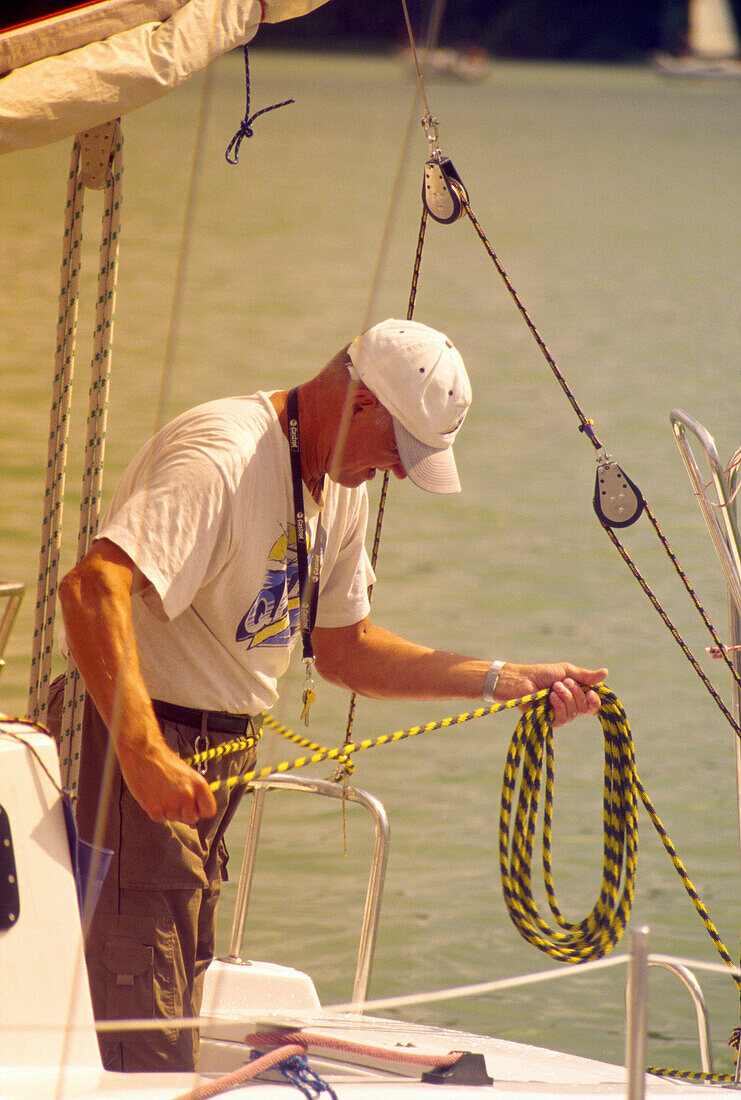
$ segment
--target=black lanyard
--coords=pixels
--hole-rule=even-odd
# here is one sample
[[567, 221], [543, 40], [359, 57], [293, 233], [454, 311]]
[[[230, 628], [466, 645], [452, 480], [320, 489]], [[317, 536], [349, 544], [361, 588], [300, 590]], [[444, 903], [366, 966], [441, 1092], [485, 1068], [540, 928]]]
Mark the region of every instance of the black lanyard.
[[291, 464], [299, 589], [300, 623], [304, 661], [311, 662], [314, 658], [311, 634], [316, 618], [318, 601], [321, 558], [320, 537], [320, 524], [318, 528], [311, 563], [311, 573], [308, 589], [309, 569], [307, 542], [307, 528], [303, 500], [303, 484], [300, 457], [300, 437], [297, 390], [293, 388], [289, 393], [287, 400], [288, 424], [288, 436]]

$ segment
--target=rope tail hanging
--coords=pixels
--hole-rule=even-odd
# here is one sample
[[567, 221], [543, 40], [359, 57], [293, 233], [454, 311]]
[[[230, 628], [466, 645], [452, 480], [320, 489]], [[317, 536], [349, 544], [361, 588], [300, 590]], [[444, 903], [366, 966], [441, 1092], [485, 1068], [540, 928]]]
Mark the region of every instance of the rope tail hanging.
[[225, 152], [226, 162], [237, 166], [242, 142], [244, 138], [251, 138], [253, 134], [252, 123], [263, 114], [295, 102], [292, 98], [261, 109], [250, 116], [250, 108], [251, 88], [249, 66], [248, 48], [246, 43], [243, 47], [243, 53], [245, 73], [245, 94], [246, 100], [244, 117], [237, 131], [231, 140]]

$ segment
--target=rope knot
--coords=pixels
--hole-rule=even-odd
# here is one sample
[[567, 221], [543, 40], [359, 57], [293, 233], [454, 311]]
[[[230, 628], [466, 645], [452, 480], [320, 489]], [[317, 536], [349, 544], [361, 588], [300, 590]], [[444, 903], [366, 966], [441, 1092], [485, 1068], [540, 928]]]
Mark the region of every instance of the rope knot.
[[228, 163], [234, 165], [238, 163], [241, 144], [244, 138], [249, 138], [253, 136], [252, 123], [261, 115], [284, 106], [294, 103], [292, 98], [261, 109], [250, 116], [250, 83], [248, 53], [247, 45], [245, 43], [244, 51], [246, 99], [245, 114], [238, 130], [231, 140], [224, 155]]
[[278, 1068], [286, 1081], [295, 1086], [309, 1100], [317, 1100], [323, 1093], [327, 1093], [331, 1100], [337, 1100], [336, 1094], [329, 1084], [321, 1079], [309, 1066], [306, 1055], [294, 1055], [279, 1064]]

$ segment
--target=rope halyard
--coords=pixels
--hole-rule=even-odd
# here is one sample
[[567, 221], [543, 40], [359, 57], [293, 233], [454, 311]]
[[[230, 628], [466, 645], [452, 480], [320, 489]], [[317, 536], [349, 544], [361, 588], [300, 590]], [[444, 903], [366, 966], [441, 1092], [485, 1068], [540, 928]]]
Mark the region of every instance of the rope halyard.
[[[62, 517], [77, 324], [79, 280], [82, 256], [82, 220], [86, 187], [105, 188], [90, 389], [77, 556], [83, 556], [95, 536], [100, 502], [116, 280], [121, 197], [122, 139], [118, 121], [78, 136], [74, 142], [68, 178], [54, 380], [52, 394], [46, 488], [42, 527], [33, 652], [27, 709], [30, 717], [39, 722], [45, 722], [52, 661], [56, 592], [61, 549]], [[84, 694], [75, 671], [69, 670], [65, 697], [60, 761], [65, 784], [74, 793], [79, 755], [74, 732], [79, 731]], [[90, 158], [98, 151], [98, 141], [105, 148], [103, 173], [90, 173]]]
[[55, 367], [51, 405], [45, 494], [41, 533], [40, 555], [29, 691], [27, 706], [28, 716], [37, 721], [44, 722], [53, 646], [54, 607], [61, 542], [61, 530], [69, 428], [69, 417], [73, 379], [82, 239], [81, 224], [84, 190], [79, 174], [80, 151], [79, 143], [75, 142], [71, 154], [66, 202]]
[[[603, 451], [602, 444], [595, 434], [593, 421], [585, 416], [559, 368], [476, 217], [466, 196], [461, 199], [463, 208], [516, 306], [579, 421], [579, 431], [586, 435], [596, 451]], [[602, 523], [604, 529], [700, 679], [736, 735], [741, 737], [741, 728], [724, 703], [636, 566], [623, 546], [612, 527]], [[647, 503], [644, 500], [644, 509], [660, 542], [709, 632], [736, 683], [741, 687], [741, 680], [714, 627]]]
[[[565, 395], [580, 422], [579, 430], [585, 434], [597, 451], [602, 446], [593, 429], [593, 421], [585, 416], [543, 339], [534, 324], [503, 267], [486, 237], [467, 200], [462, 203], [476, 232], [483, 244]], [[741, 737], [741, 729], [688, 647], [611, 527], [602, 523], [604, 529], [664, 623], [736, 735]], [[741, 686], [741, 680], [733, 662], [728, 655], [712, 623], [679, 561], [646, 501], [643, 509], [668, 557], [720, 653], [737, 685]]]
[[[119, 123], [115, 123], [112, 130], [112, 150], [105, 177], [99, 266], [89, 401], [76, 560], [80, 560], [87, 554], [97, 533], [101, 500], [117, 279], [121, 209], [122, 151], [123, 140]], [[61, 745], [63, 749], [62, 762], [66, 785], [74, 795], [77, 787], [84, 706], [86, 693], [77, 669], [70, 656], [67, 666], [62, 716]]]

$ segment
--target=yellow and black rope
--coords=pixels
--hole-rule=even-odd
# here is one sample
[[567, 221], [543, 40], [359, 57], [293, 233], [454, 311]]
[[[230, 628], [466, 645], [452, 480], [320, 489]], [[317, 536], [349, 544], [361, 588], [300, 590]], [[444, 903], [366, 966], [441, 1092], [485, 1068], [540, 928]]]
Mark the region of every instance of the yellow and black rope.
[[[697, 912], [724, 964], [733, 970], [734, 964], [637, 774], [630, 724], [619, 700], [604, 684], [594, 687], [602, 702], [598, 716], [604, 733], [603, 838], [603, 869], [599, 895], [591, 912], [577, 924], [565, 920], [557, 901], [552, 871], [551, 848], [555, 770], [552, 711], [546, 690], [503, 703], [495, 704], [358, 742], [349, 742], [332, 749], [297, 734], [268, 715], [262, 722], [309, 753], [292, 760], [209, 783], [212, 791], [231, 788], [327, 760], [337, 761], [351, 769], [353, 754], [516, 708], [524, 710], [512, 737], [505, 763], [500, 816], [499, 855], [504, 898], [511, 920], [525, 940], [554, 959], [571, 964], [602, 958], [618, 943], [628, 923], [635, 890], [638, 839], [637, 800], [641, 800]], [[539, 912], [532, 891], [532, 860], [545, 770], [541, 859], [545, 892], [555, 927], [551, 927]], [[721, 1074], [701, 1074], [647, 1066], [647, 1072], [680, 1080], [727, 1083], [734, 1078]], [[212, 759], [254, 744], [253, 738], [244, 738], [190, 758], [189, 764]], [[740, 991], [741, 979], [730, 974]]]
[[654, 1076], [677, 1081], [711, 1085], [729, 1085], [735, 1083], [735, 1076], [732, 1074], [710, 1073], [698, 1071], [685, 1071], [653, 1066], [645, 1066], [646, 1072]]
[[[309, 754], [256, 770], [222, 780], [218, 779], [209, 784], [211, 790], [229, 789], [239, 785], [249, 786], [252, 781], [277, 773], [281, 774], [327, 760], [344, 763], [355, 753], [394, 743], [440, 729], [450, 728], [466, 722], [493, 714], [525, 706], [547, 697], [548, 689], [512, 700], [480, 707], [475, 710], [393, 732], [359, 742], [346, 742], [342, 745], [334, 748], [322, 746], [295, 733], [268, 716], [263, 716], [262, 722], [292, 742], [310, 750]], [[197, 758], [191, 757], [187, 763], [194, 763]]]
[[[618, 942], [628, 922], [634, 894], [637, 859], [638, 829], [636, 807], [639, 796], [691, 900], [723, 962], [731, 969], [734, 964], [637, 774], [630, 726], [621, 703], [606, 686], [596, 685], [602, 702], [599, 716], [604, 735], [603, 841], [604, 867], [599, 896], [592, 911], [576, 925], [565, 921], [557, 904], [551, 869], [551, 831], [555, 777], [552, 714], [546, 698], [535, 702], [518, 722], [505, 764], [500, 822], [500, 863], [505, 900], [511, 919], [526, 940], [551, 957], [562, 961], [581, 962], [602, 957]], [[543, 803], [543, 879], [549, 906], [558, 927], [553, 930], [539, 914], [531, 889], [531, 866], [544, 764], [545, 768], [545, 795]], [[741, 979], [733, 978], [741, 991]]]
[[[574, 963], [602, 957], [619, 941], [629, 918], [634, 894], [637, 859], [637, 834], [635, 772], [632, 741], [625, 713], [617, 698], [606, 687], [598, 686], [602, 703], [599, 716], [604, 731], [605, 751], [603, 809], [603, 872], [600, 893], [592, 911], [576, 925], [565, 920], [557, 903], [551, 868], [551, 834], [554, 782], [554, 761], [552, 711], [546, 698], [534, 703], [520, 720], [512, 739], [505, 764], [500, 819], [499, 853], [503, 893], [510, 918], [525, 940], [558, 961]], [[544, 767], [545, 771], [542, 853], [543, 878], [547, 899], [556, 927], [551, 927], [540, 915], [532, 891], [531, 867]]]
[[216, 746], [210, 749], [194, 754], [186, 760], [187, 765], [194, 766], [211, 761], [255, 747], [261, 737], [261, 730], [258, 729], [253, 735], [236, 739]]
[[[604, 731], [605, 749], [603, 804], [603, 875], [599, 896], [593, 910], [577, 925], [564, 920], [556, 900], [551, 864], [551, 832], [555, 770], [554, 765], [552, 714], [546, 699], [535, 702], [522, 717], [513, 736], [505, 765], [500, 820], [500, 864], [504, 898], [511, 919], [525, 940], [558, 961], [577, 963], [604, 957], [620, 939], [629, 919], [634, 893], [637, 862], [637, 796], [642, 802], [679, 876], [722, 961], [733, 970], [733, 962], [637, 774], [630, 727], [620, 701], [602, 684], [597, 689], [602, 701], [599, 717]], [[531, 890], [531, 865], [544, 767], [545, 771], [542, 850], [543, 879], [547, 900], [557, 927], [550, 927], [539, 913]], [[734, 1075], [699, 1073], [647, 1066], [647, 1072], [660, 1077], [711, 1084], [730, 1084]], [[731, 973], [736, 986], [741, 992], [741, 980]]]
[[[310, 751], [304, 756], [209, 783], [212, 791], [229, 788], [329, 760], [351, 766], [354, 754], [517, 708], [524, 710], [512, 737], [505, 764], [500, 817], [499, 851], [504, 897], [512, 921], [526, 940], [555, 959], [575, 963], [604, 956], [619, 941], [627, 924], [634, 895], [637, 860], [637, 796], [642, 801], [693, 904], [725, 965], [734, 968], [731, 958], [637, 774], [630, 725], [619, 699], [604, 685], [595, 686], [601, 700], [599, 715], [604, 735], [603, 838], [603, 875], [599, 895], [592, 911], [576, 925], [565, 920], [557, 902], [551, 863], [551, 838], [555, 776], [552, 715], [547, 690], [360, 741], [329, 748], [296, 733], [266, 714], [261, 721], [291, 742]], [[543, 800], [543, 879], [549, 907], [558, 927], [552, 930], [539, 914], [532, 893], [532, 856], [540, 802], [543, 765], [545, 769], [545, 796]], [[254, 745], [254, 738], [242, 738], [189, 758], [191, 765]]]

